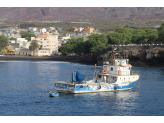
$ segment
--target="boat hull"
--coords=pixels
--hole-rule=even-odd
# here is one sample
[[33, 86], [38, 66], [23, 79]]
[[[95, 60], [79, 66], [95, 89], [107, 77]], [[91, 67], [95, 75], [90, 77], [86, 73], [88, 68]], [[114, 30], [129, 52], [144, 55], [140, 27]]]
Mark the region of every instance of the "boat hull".
[[84, 84], [79, 84], [65, 83], [61, 83], [59, 82], [55, 83], [55, 89], [57, 92], [68, 93], [75, 93], [73, 94], [80, 93], [85, 93], [100, 92], [116, 91], [118, 91], [129, 90], [133, 88], [133, 85], [137, 82], [135, 81], [133, 82], [132, 82], [124, 84], [125, 83], [121, 84], [110, 84], [104, 83]]

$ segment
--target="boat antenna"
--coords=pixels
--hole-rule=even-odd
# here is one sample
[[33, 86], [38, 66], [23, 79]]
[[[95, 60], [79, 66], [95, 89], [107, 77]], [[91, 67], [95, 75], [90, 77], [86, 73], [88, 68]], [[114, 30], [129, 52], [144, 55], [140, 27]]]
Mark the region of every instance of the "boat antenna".
[[85, 84], [88, 77], [89, 73], [89, 72], [88, 70], [88, 73], [85, 79]]

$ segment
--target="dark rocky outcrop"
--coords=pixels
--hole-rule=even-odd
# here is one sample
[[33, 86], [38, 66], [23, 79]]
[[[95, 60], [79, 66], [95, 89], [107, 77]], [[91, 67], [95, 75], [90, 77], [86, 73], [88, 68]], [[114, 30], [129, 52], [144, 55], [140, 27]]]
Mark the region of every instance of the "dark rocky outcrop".
[[[150, 49], [146, 49], [130, 50], [114, 51], [114, 53], [120, 54], [120, 57], [124, 58], [128, 58], [130, 62], [133, 66], [164, 66], [164, 48], [158, 47], [157, 47]], [[108, 51], [104, 54], [102, 54], [100, 53], [97, 59], [97, 63], [98, 65], [102, 65], [104, 59], [110, 59], [110, 57], [112, 53], [111, 49], [110, 51]], [[116, 55], [115, 58], [119, 57]]]

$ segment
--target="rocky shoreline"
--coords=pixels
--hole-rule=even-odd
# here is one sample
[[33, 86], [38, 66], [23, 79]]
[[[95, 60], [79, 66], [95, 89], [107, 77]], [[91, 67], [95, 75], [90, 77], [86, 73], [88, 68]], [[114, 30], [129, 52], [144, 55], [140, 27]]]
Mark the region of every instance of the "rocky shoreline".
[[5, 56], [0, 56], [0, 60], [8, 61], [15, 60], [22, 60], [37, 61], [65, 61], [77, 63], [89, 65], [94, 65], [97, 63], [93, 61], [92, 58], [83, 59], [82, 57], [76, 56], [54, 56], [50, 57], [50, 56], [45, 57], [29, 56], [24, 56], [8, 55], [3, 55]]
[[[154, 47], [156, 48], [146, 49], [129, 50], [113, 51], [118, 54], [120, 55], [118, 56], [122, 56], [121, 57], [129, 59], [130, 64], [132, 64], [132, 66], [141, 67], [163, 67], [164, 65], [164, 48], [158, 47]], [[98, 59], [98, 63], [102, 64], [102, 62], [104, 58], [106, 59], [110, 59], [111, 54], [112, 56], [112, 51], [110, 50], [107, 51], [99, 54], [99, 55], [97, 59]]]
[[[162, 48], [147, 50], [132, 50], [134, 51], [128, 50], [120, 51], [120, 52], [124, 57], [129, 59], [131, 65], [137, 67], [164, 67], [164, 49]], [[92, 57], [84, 59], [83, 57], [75, 56], [49, 56], [45, 57], [29, 56], [8, 55], [0, 56], [0, 60], [10, 61], [11, 60], [21, 60], [38, 61], [66, 61], [74, 63], [84, 64], [89, 65], [93, 65], [97, 64], [97, 66], [102, 66], [102, 59], [106, 56], [103, 54], [96, 59], [93, 59]], [[109, 54], [112, 52], [110, 51], [109, 51], [105, 54]]]

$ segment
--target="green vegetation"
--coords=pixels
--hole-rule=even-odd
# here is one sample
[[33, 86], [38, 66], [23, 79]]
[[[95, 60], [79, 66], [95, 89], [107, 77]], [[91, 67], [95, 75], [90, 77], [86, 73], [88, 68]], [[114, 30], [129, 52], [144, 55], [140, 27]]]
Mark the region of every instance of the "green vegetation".
[[25, 40], [31, 41], [31, 37], [35, 37], [36, 39], [36, 35], [34, 34], [33, 34], [23, 31], [20, 32], [21, 37], [27, 39]]
[[121, 27], [117, 28], [115, 32], [111, 33], [107, 36], [108, 38], [109, 43], [112, 44], [130, 44], [135, 43], [133, 44], [143, 43], [147, 43], [149, 41], [154, 41], [158, 39], [158, 31], [153, 29], [146, 29], [144, 30], [140, 29], [124, 28]]
[[39, 48], [39, 46], [37, 42], [33, 41], [32, 41], [30, 46], [29, 47], [30, 50], [33, 51], [33, 57], [34, 55], [34, 51]]
[[160, 41], [164, 41], [164, 22], [163, 22], [160, 27], [159, 29], [158, 27], [158, 33], [159, 39]]
[[64, 54], [71, 53], [82, 54], [80, 53], [88, 54], [93, 53], [95, 57], [96, 56], [97, 56], [100, 51], [105, 48], [107, 48], [108, 39], [107, 39], [106, 35], [102, 34], [92, 34], [94, 35], [90, 35], [88, 38], [90, 39], [88, 41], [84, 41], [84, 39], [85, 38], [81, 37], [77, 39], [69, 39], [71, 40], [67, 41], [67, 44], [59, 48], [59, 51], [63, 53]]
[[15, 40], [15, 42], [17, 42], [17, 38], [15, 38], [12, 37], [8, 39], [11, 40]]
[[[93, 27], [99, 29], [99, 32], [104, 33], [108, 33], [110, 31], [114, 31], [119, 27], [127, 27], [135, 29], [149, 29], [147, 28], [153, 29], [154, 27], [154, 25], [160, 25], [161, 23], [161, 21], [147, 21], [149, 22], [139, 21], [126, 20], [122, 21], [93, 21], [89, 23], [75, 23], [65, 22], [61, 22], [53, 23], [55, 22], [50, 23], [42, 22], [29, 22], [21, 21], [20, 24], [20, 28], [27, 29], [29, 27], [45, 28], [52, 27], [58, 27], [62, 28], [62, 32], [68, 32], [71, 27], [84, 27], [82, 28]], [[19, 22], [13, 21], [6, 21], [2, 24], [0, 24], [0, 28], [5, 28], [9, 26], [7, 25], [19, 25]]]
[[6, 36], [2, 35], [0, 37], [0, 46], [4, 48], [4, 47], [8, 45], [8, 38]]
[[0, 51], [2, 51], [8, 44], [8, 38], [6, 36], [2, 35], [0, 37]]
[[[63, 46], [59, 48], [59, 51], [65, 54], [71, 53], [80, 54], [82, 53], [87, 54], [93, 53], [95, 57], [96, 57], [101, 50], [106, 49], [111, 45], [116, 44], [120, 44], [124, 45], [129, 44], [135, 44], [153, 42], [158, 40], [161, 39], [159, 32], [161, 30], [153, 29], [136, 29], [119, 27], [119, 28], [116, 29], [115, 32], [107, 34], [108, 35], [102, 34], [93, 34], [89, 36], [87, 41], [85, 41], [85, 43], [83, 38], [73, 39], [71, 39]], [[153, 48], [153, 45], [150, 45], [150, 49]], [[122, 50], [121, 48], [117, 50]]]
[[[99, 32], [101, 32], [104, 34], [94, 34], [89, 36], [87, 41], [84, 41], [84, 38], [72, 39], [71, 39], [63, 46], [59, 48], [59, 51], [63, 53], [64, 54], [72, 53], [79, 54], [83, 53], [85, 54], [89, 54], [93, 53], [95, 57], [96, 56], [97, 56], [100, 51], [107, 48], [111, 45], [116, 44], [123, 44], [121, 45], [131, 44], [148, 43], [153, 42], [158, 40], [163, 41], [164, 41], [164, 23], [162, 23], [160, 28], [158, 30], [154, 29], [154, 25], [161, 23], [160, 21], [143, 22], [126, 20], [126, 21], [116, 22], [112, 21], [110, 22], [105, 21], [103, 22], [99, 22], [83, 23], [72, 23], [68, 22], [52, 23], [32, 22], [21, 22], [21, 28], [27, 28], [32, 26], [33, 27], [41, 28], [46, 27], [44, 28], [51, 27], [58, 27], [62, 28], [62, 32], [68, 32], [71, 27], [74, 31], [73, 27], [84, 27], [82, 28], [93, 27], [99, 29]], [[31, 37], [37, 37], [33, 34], [31, 34], [27, 32], [21, 32], [22, 38], [26, 38], [29, 42], [31, 39]], [[109, 33], [109, 31], [113, 31], [113, 33]]]

